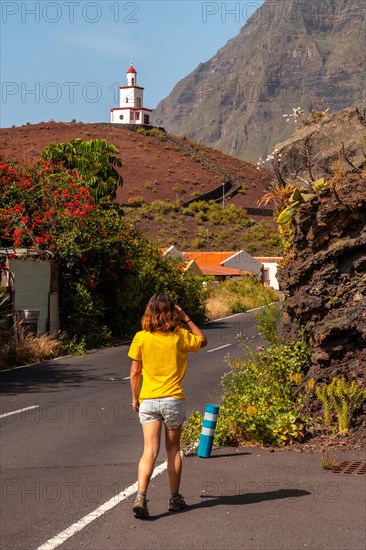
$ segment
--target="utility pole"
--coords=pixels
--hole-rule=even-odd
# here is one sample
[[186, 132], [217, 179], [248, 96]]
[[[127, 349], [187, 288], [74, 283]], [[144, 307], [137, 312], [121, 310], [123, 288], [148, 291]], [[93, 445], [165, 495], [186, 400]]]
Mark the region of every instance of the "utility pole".
[[222, 200], [222, 209], [226, 208], [225, 207], [225, 180], [222, 184], [223, 189]]

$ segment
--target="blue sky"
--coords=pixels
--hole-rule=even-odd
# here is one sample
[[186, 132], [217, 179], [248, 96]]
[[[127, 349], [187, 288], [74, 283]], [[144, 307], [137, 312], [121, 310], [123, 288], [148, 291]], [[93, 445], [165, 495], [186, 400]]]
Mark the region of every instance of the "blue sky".
[[249, 16], [262, 4], [263, 0], [252, 1], [148, 0], [137, 1], [107, 0], [43, 0], [35, 1], [1, 0], [1, 127], [52, 120], [60, 121], [109, 122], [110, 108], [118, 104], [118, 85], [125, 85], [126, 72], [132, 60], [138, 73], [138, 84], [145, 87], [145, 107], [153, 108], [170, 93], [176, 83], [192, 71], [201, 62], [207, 61], [230, 39], [237, 35]]

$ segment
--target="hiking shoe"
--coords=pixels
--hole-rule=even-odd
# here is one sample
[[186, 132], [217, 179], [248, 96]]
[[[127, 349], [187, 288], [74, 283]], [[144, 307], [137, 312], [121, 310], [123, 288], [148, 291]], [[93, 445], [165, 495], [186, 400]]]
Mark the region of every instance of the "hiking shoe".
[[168, 510], [171, 511], [178, 511], [187, 507], [187, 505], [185, 501], [183, 496], [180, 494], [175, 495], [177, 496], [171, 497], [169, 499], [169, 503]]
[[133, 507], [133, 511], [135, 515], [136, 518], [145, 518], [149, 517], [149, 514], [146, 497], [141, 496], [137, 496], [135, 499]]

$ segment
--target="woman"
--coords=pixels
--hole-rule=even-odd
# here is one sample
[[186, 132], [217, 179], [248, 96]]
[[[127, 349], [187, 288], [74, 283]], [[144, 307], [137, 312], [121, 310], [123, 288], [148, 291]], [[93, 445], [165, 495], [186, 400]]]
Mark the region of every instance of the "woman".
[[[136, 517], [145, 518], [149, 516], [146, 496], [149, 483], [159, 451], [162, 425], [165, 424], [165, 441], [168, 460], [168, 473], [170, 489], [168, 510], [177, 511], [187, 506], [179, 490], [182, 466], [180, 451], [181, 428], [185, 418], [185, 396], [181, 383], [186, 373], [187, 365], [187, 351], [197, 352], [208, 343], [202, 332], [180, 307], [176, 306], [168, 295], [156, 292], [149, 301], [142, 319], [142, 330], [135, 335], [128, 354], [132, 361], [130, 376], [132, 395], [132, 406], [135, 412], [139, 412], [139, 416], [143, 431], [144, 443], [144, 450], [138, 466], [138, 491], [133, 508]], [[140, 395], [137, 394], [142, 373], [143, 379]], [[182, 322], [190, 329], [181, 328]]]

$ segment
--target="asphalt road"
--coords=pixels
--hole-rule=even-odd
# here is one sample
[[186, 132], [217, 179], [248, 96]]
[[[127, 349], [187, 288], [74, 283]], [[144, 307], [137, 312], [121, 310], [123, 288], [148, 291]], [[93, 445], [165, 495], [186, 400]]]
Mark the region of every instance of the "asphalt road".
[[[142, 450], [142, 440], [137, 415], [131, 411], [129, 376], [128, 344], [117, 347], [95, 351], [85, 356], [64, 358], [40, 365], [0, 373], [1, 391], [0, 409], [1, 441], [1, 550], [29, 550], [38, 548], [45, 542], [136, 482], [136, 465]], [[205, 329], [209, 345], [198, 354], [190, 354], [188, 371], [184, 385], [187, 396], [188, 413], [194, 410], [203, 411], [206, 403], [220, 401], [219, 381], [225, 370], [225, 357], [228, 353], [235, 355], [241, 353], [234, 340], [239, 331], [253, 338], [256, 334], [254, 317], [251, 312], [208, 324]], [[75, 548], [71, 539], [61, 547]], [[159, 463], [165, 458], [161, 451]], [[115, 544], [112, 548], [124, 548]], [[109, 549], [108, 544], [100, 549]]]
[[[236, 548], [247, 550], [366, 550], [366, 475], [337, 474], [321, 469], [321, 453], [274, 452], [259, 448], [225, 448], [214, 450], [211, 458], [185, 457], [183, 466], [182, 491], [189, 505], [188, 509], [178, 513], [167, 513], [167, 481], [164, 452], [159, 456], [158, 467], [149, 489], [150, 520], [144, 521], [135, 519], [132, 512], [138, 459], [142, 450], [141, 432], [137, 417], [130, 409], [128, 345], [94, 352], [84, 357], [70, 357], [38, 366], [0, 373], [1, 393], [1, 550], [187, 550], [218, 550]], [[255, 336], [254, 315], [247, 313], [208, 325], [205, 330], [210, 344], [199, 355], [191, 354], [185, 385], [189, 410], [203, 410], [207, 402], [220, 402], [219, 381], [225, 370], [225, 356], [241, 354], [235, 343], [235, 335], [240, 332]], [[366, 461], [366, 451], [343, 451], [341, 459]]]

